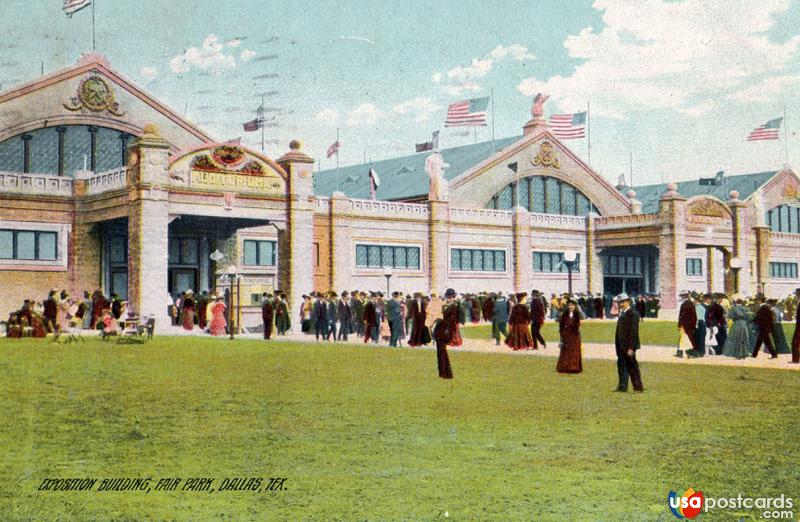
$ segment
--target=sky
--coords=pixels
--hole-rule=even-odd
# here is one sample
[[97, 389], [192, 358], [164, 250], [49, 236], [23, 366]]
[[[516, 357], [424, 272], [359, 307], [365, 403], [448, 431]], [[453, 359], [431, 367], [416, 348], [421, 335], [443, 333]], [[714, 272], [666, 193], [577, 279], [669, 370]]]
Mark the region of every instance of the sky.
[[[612, 184], [622, 172], [636, 185], [693, 179], [723, 170], [732, 175], [773, 169], [800, 164], [800, 1], [778, 0], [673, 1], [651, 0], [542, 1], [426, 0], [383, 1], [155, 0], [95, 0], [96, 50], [107, 57], [113, 68], [220, 141], [241, 137], [245, 145], [261, 148], [261, 132], [244, 133], [241, 123], [253, 119], [263, 94], [266, 108], [265, 153], [276, 158], [288, 150], [288, 141], [298, 138], [323, 170], [337, 165], [324, 154], [339, 132], [341, 166], [410, 154], [436, 130], [441, 130], [440, 146], [448, 147], [503, 137], [520, 135], [536, 92], [548, 93], [545, 115], [590, 109], [591, 162], [588, 138], [564, 142]], [[84, 52], [92, 51], [92, 10], [88, 7], [68, 18], [61, 10], [62, 0], [0, 0], [0, 86], [4, 90], [75, 63]], [[487, 128], [443, 128], [448, 103], [492, 95]], [[779, 141], [746, 142], [750, 130], [786, 112]]]

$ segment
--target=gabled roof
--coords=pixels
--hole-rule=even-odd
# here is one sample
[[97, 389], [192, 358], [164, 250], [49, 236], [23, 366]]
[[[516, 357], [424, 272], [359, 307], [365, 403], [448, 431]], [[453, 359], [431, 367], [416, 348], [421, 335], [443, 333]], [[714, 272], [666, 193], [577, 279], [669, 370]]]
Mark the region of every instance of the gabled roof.
[[[695, 196], [704, 195], [712, 196], [724, 201], [730, 200], [730, 191], [735, 190], [739, 192], [739, 199], [746, 200], [759, 188], [765, 184], [780, 171], [776, 170], [756, 173], [723, 176], [721, 185], [702, 185], [696, 180], [678, 182], [677, 192], [687, 199]], [[660, 199], [666, 191], [667, 183], [662, 184], [647, 185], [632, 187], [623, 187], [619, 189], [622, 194], [627, 196], [627, 192], [632, 188], [637, 192], [636, 198], [642, 203], [642, 212], [647, 213], [658, 213]]]
[[30, 82], [12, 88], [0, 93], [0, 104], [46, 87], [84, 74], [93, 71], [98, 71], [127, 91], [197, 138], [202, 142], [210, 142], [214, 139], [196, 126], [142, 90], [129, 80], [117, 72], [113, 70], [105, 57], [98, 53], [89, 53], [82, 56], [75, 65], [49, 74]]
[[[320, 196], [329, 196], [337, 190], [343, 192], [346, 196], [356, 198], [370, 198], [369, 168], [373, 168], [378, 175], [380, 182], [376, 195], [377, 199], [387, 200], [410, 199], [421, 197], [427, 197], [429, 182], [425, 167], [425, 160], [430, 155], [429, 151], [401, 157], [342, 167], [339, 169], [338, 182], [336, 169], [324, 170], [314, 174], [314, 194]], [[478, 143], [444, 149], [441, 151], [444, 161], [450, 165], [444, 172], [447, 180], [452, 180], [504, 148], [520, 140], [522, 136], [516, 136], [497, 140]]]

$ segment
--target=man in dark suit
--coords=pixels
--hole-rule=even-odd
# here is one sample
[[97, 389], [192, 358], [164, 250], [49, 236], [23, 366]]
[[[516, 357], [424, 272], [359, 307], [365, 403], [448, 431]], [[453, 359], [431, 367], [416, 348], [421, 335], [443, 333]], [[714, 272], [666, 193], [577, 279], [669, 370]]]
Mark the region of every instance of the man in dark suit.
[[791, 363], [797, 364], [800, 363], [800, 288], [795, 289], [795, 304], [796, 324], [792, 342], [792, 354]]
[[617, 297], [620, 311], [615, 334], [615, 343], [619, 381], [616, 392], [627, 392], [629, 377], [635, 392], [640, 392], [644, 391], [639, 368], [636, 358], [636, 351], [640, 348], [639, 329], [640, 318], [637, 312], [631, 308], [631, 298], [625, 292]]
[[338, 313], [336, 301], [337, 299], [337, 294], [332, 291], [329, 294], [326, 304], [327, 320], [327, 328], [325, 338], [326, 341], [330, 340], [331, 335], [335, 342], [337, 339], [337, 327]]
[[501, 292], [493, 300], [492, 327], [492, 333], [497, 345], [500, 345], [500, 335], [502, 334], [505, 339], [509, 336], [507, 327], [509, 316], [509, 304], [505, 297]]
[[347, 291], [343, 291], [341, 298], [338, 303], [338, 310], [339, 328], [338, 339], [347, 342], [349, 333], [352, 333], [352, 311], [349, 296]]
[[324, 340], [327, 336], [327, 304], [320, 293], [316, 293], [316, 300], [313, 305], [312, 310], [312, 317], [314, 318], [316, 339], [318, 342], [321, 336]]
[[765, 345], [766, 349], [770, 353], [772, 358], [777, 358], [777, 356], [772, 339], [772, 335], [775, 319], [771, 308], [767, 305], [763, 296], [758, 296], [759, 305], [754, 320], [758, 330], [755, 347], [753, 352], [752, 357], [757, 357], [762, 344]]
[[262, 293], [262, 308], [263, 336], [265, 340], [269, 340], [271, 337], [273, 329], [274, 313], [274, 302], [272, 298], [272, 294]]
[[530, 304], [531, 312], [531, 333], [533, 340], [533, 349], [537, 351], [538, 347], [537, 342], [541, 344], [543, 349], [546, 348], [546, 343], [542, 336], [540, 331], [545, 319], [545, 309], [542, 299], [538, 290], [533, 290]]

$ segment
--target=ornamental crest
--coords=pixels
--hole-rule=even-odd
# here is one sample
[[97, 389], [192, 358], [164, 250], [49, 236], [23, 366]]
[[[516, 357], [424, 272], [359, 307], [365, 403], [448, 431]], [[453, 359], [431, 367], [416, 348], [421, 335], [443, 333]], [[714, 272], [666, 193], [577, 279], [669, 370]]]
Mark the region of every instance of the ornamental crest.
[[113, 91], [107, 82], [99, 75], [94, 74], [82, 80], [79, 85], [76, 96], [72, 97], [69, 104], [62, 104], [66, 109], [74, 112], [76, 111], [87, 110], [93, 112], [102, 112], [106, 111], [112, 115], [120, 117], [124, 115], [120, 110]]
[[259, 163], [253, 160], [245, 161], [246, 157], [244, 151], [239, 147], [231, 145], [223, 145], [213, 149], [210, 154], [204, 154], [196, 156], [191, 165], [192, 169], [201, 171], [212, 172], [220, 172], [242, 174], [253, 176], [263, 176], [266, 174], [263, 166]]
[[716, 201], [706, 199], [702, 199], [692, 204], [688, 210], [689, 219], [691, 222], [708, 223], [718, 223], [730, 216], [726, 208], [720, 203]]
[[798, 193], [798, 189], [795, 185], [791, 183], [787, 183], [784, 187], [782, 192], [782, 196], [791, 199], [796, 199], [800, 200], [800, 193]]
[[530, 162], [535, 166], [552, 167], [556, 169], [560, 169], [560, 161], [551, 143], [545, 141], [540, 144], [537, 154]]

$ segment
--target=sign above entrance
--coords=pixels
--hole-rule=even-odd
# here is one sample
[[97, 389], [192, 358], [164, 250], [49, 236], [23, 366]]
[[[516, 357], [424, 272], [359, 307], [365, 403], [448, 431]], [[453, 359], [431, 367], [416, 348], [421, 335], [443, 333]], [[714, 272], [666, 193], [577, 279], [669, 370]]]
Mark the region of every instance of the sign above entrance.
[[[285, 183], [282, 177], [268, 164], [245, 149], [236, 145], [224, 144], [204, 149], [173, 164], [170, 171], [188, 172], [188, 186], [200, 189], [211, 189], [223, 191], [232, 194], [242, 192], [253, 192], [272, 195], [283, 195]], [[226, 200], [226, 207], [228, 200], [232, 202], [233, 198], [229, 196]]]
[[702, 199], [691, 204], [688, 209], [688, 217], [690, 222], [697, 223], [717, 224], [722, 222], [726, 219], [731, 217], [729, 211], [722, 203], [708, 199]]

